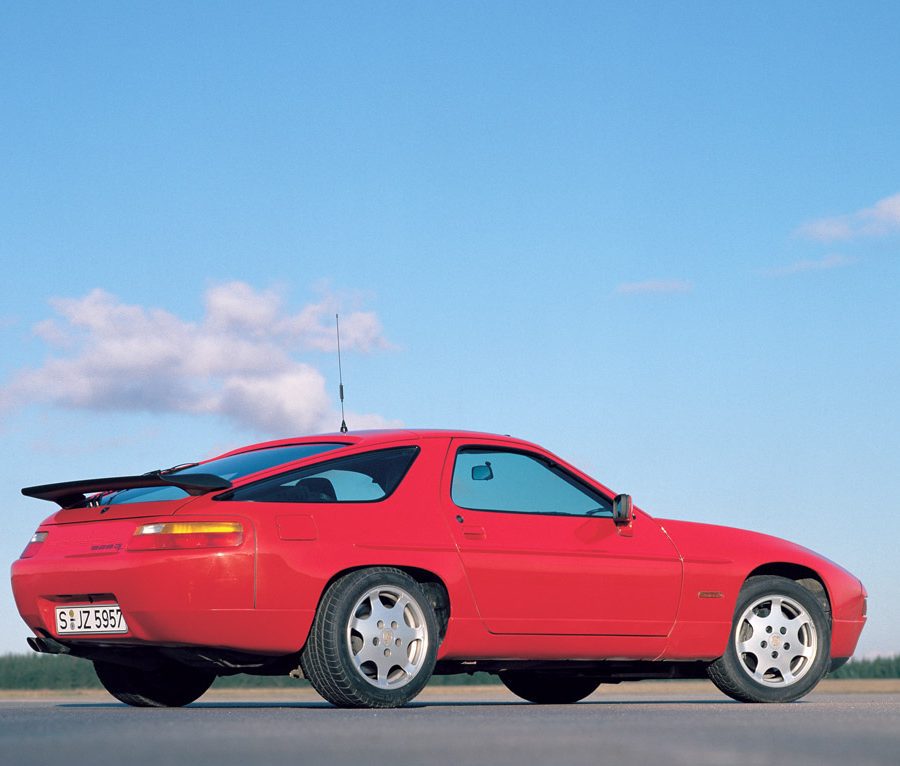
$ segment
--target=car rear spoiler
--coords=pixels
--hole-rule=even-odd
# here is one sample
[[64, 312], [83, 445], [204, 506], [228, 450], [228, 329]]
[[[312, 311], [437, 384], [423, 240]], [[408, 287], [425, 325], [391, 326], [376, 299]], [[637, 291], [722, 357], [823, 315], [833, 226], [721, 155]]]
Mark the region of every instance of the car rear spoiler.
[[212, 474], [196, 473], [180, 475], [156, 471], [144, 475], [115, 477], [74, 481], [28, 487], [21, 489], [23, 495], [55, 502], [62, 508], [71, 508], [83, 505], [89, 494], [139, 488], [175, 486], [193, 496], [197, 496], [215, 491], [229, 489], [232, 485], [231, 481]]

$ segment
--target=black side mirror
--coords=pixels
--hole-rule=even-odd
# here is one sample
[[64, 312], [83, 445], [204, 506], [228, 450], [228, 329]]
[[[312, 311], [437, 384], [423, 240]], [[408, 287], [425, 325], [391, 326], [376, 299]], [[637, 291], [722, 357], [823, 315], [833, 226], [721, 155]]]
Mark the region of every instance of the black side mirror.
[[627, 494], [618, 494], [613, 501], [613, 520], [616, 525], [627, 525], [632, 521], [633, 513], [632, 497]]

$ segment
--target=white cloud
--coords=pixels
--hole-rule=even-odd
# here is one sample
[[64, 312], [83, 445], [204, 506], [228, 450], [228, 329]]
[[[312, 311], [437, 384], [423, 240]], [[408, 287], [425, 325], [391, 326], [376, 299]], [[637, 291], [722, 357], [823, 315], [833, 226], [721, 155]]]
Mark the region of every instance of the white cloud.
[[682, 280], [649, 280], [640, 282], [624, 283], [617, 286], [616, 292], [624, 294], [642, 294], [651, 293], [660, 294], [687, 293], [693, 291], [693, 285], [690, 281]]
[[[209, 400], [210, 411], [227, 413], [231, 417], [245, 425], [273, 433], [283, 430], [285, 423], [290, 423], [300, 432], [319, 430], [323, 425], [323, 414], [329, 412], [329, 398], [326, 392], [324, 378], [316, 369], [304, 364], [296, 364], [290, 369], [264, 376], [246, 375], [229, 377], [224, 382], [221, 392]], [[331, 429], [335, 428], [336, 420], [331, 419]]]
[[774, 277], [789, 276], [805, 272], [827, 270], [843, 267], [856, 263], [858, 259], [838, 254], [829, 254], [820, 259], [806, 259], [781, 267], [777, 267], [764, 271], [765, 275]]
[[877, 237], [900, 233], [900, 193], [878, 201], [872, 206], [847, 214], [813, 220], [802, 225], [797, 229], [796, 233], [806, 238], [822, 242], [845, 241], [867, 237]]
[[[40, 368], [21, 371], [0, 390], [0, 406], [37, 402], [68, 408], [99, 411], [179, 412], [220, 415], [248, 428], [273, 436], [335, 429], [340, 421], [333, 408], [324, 376], [310, 363], [296, 359], [301, 352], [335, 350], [334, 316], [338, 308], [338, 299], [330, 294], [292, 314], [286, 310], [280, 291], [258, 290], [240, 281], [210, 287], [204, 297], [205, 314], [199, 322], [190, 322], [162, 309], [126, 304], [100, 288], [81, 298], [59, 298], [51, 300], [56, 316], [36, 324], [33, 331], [53, 352]], [[341, 316], [341, 350], [365, 352], [389, 347], [376, 314], [357, 310]], [[360, 415], [352, 427], [395, 425], [377, 415]]]

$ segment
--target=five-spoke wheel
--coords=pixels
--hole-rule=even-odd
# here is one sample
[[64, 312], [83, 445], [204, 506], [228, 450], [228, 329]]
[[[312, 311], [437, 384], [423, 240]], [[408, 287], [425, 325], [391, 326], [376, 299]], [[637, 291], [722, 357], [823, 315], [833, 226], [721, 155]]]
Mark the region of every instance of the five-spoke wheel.
[[792, 685], [801, 679], [810, 670], [817, 651], [817, 632], [813, 619], [807, 610], [797, 601], [781, 595], [770, 595], [757, 599], [747, 607], [737, 621], [735, 638], [737, 656], [744, 671], [760, 684], [774, 687]]
[[347, 642], [353, 662], [358, 671], [368, 682], [381, 689], [390, 689], [404, 686], [417, 676], [428, 655], [429, 638], [423, 609], [405, 589], [395, 585], [379, 585], [369, 590], [357, 601], [347, 626]]
[[830, 643], [830, 624], [822, 606], [812, 593], [795, 582], [781, 577], [764, 576], [749, 578], [739, 596], [730, 640], [725, 655], [710, 665], [709, 676], [723, 692], [738, 700], [752, 702], [783, 702], [795, 700], [807, 694], [824, 675], [828, 667]]
[[396, 707], [406, 703], [418, 694], [430, 678], [436, 659], [438, 628], [434, 610], [421, 586], [406, 573], [393, 568], [373, 567], [348, 574], [331, 584], [323, 596], [301, 658], [304, 673], [316, 690], [327, 700], [341, 707]]

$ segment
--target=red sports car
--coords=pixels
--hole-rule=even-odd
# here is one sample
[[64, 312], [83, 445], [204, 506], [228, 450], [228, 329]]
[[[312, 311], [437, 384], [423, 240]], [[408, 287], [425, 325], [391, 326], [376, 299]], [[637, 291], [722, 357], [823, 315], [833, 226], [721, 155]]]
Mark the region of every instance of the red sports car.
[[590, 695], [600, 684], [648, 678], [709, 678], [730, 697], [747, 702], [795, 701], [852, 655], [866, 619], [866, 591], [858, 578], [808, 549], [770, 536], [718, 526], [653, 518], [587, 475], [536, 445], [509, 437], [467, 432], [394, 430], [306, 437], [252, 445], [207, 461], [144, 474], [30, 487], [23, 494], [56, 502], [62, 508], [43, 522], [12, 569], [13, 590], [34, 650], [92, 659], [101, 682], [117, 699], [135, 706], [184, 706], [204, 693], [218, 674], [301, 674], [328, 701], [345, 707], [394, 707], [413, 699], [433, 674], [493, 672], [518, 696], [537, 703], [571, 703]]

